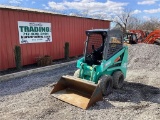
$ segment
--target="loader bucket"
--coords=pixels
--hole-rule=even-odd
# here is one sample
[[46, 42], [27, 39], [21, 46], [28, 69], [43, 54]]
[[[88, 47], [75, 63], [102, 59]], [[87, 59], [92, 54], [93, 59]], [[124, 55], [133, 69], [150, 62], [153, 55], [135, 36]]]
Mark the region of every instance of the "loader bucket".
[[71, 76], [67, 76], [69, 75], [65, 76], [62, 76], [60, 80], [58, 82], [54, 87], [52, 91], [51, 92], [52, 96], [75, 106], [79, 107], [83, 109], [86, 109], [92, 105], [96, 102], [101, 100], [103, 99], [100, 87], [98, 87], [100, 86], [93, 83], [90, 83], [85, 80]]

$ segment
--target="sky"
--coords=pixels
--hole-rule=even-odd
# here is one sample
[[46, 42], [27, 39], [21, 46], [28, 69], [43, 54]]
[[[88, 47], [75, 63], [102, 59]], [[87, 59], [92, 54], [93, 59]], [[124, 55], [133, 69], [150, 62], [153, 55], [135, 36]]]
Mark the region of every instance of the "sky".
[[0, 4], [3, 5], [9, 5], [22, 7], [38, 9], [56, 12], [63, 14], [73, 15], [77, 15], [83, 14], [84, 16], [95, 17], [102, 19], [111, 19], [112, 16], [114, 16], [114, 14], [118, 14], [125, 10], [126, 11], [132, 11], [132, 12], [134, 16], [143, 20], [148, 20], [152, 17], [153, 18], [160, 18], [160, 0], [0, 0]]

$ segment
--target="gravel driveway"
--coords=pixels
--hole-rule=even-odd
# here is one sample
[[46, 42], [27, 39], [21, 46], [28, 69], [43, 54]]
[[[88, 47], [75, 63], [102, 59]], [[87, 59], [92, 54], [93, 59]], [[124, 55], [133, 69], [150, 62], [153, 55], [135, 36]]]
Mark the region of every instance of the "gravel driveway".
[[[119, 90], [113, 90], [113, 93], [106, 97], [105, 97], [103, 101], [98, 102], [87, 110], [83, 110], [56, 99], [49, 94], [52, 88], [52, 84], [57, 82], [61, 76], [67, 74], [72, 75], [76, 69], [75, 64], [72, 64], [68, 66], [41, 73], [35, 74], [30, 75], [25, 77], [13, 79], [8, 81], [0, 82], [0, 120], [40, 120], [38, 119], [47, 120], [63, 120], [67, 119], [69, 120], [73, 119], [92, 120], [138, 120], [159, 120], [160, 116], [160, 67], [158, 67], [160, 60], [160, 56], [159, 52], [155, 53], [154, 49], [156, 48], [160, 52], [160, 47], [158, 48], [154, 45], [138, 44], [140, 45], [130, 46], [129, 49], [129, 58], [128, 71], [126, 81], [123, 88]], [[150, 63], [152, 56], [154, 56], [154, 62]], [[147, 64], [145, 67], [144, 62], [148, 62]], [[147, 54], [153, 54], [150, 56]], [[146, 67], [149, 66], [148, 70]], [[148, 50], [148, 52], [143, 53]], [[146, 61], [143, 59], [147, 59]]]

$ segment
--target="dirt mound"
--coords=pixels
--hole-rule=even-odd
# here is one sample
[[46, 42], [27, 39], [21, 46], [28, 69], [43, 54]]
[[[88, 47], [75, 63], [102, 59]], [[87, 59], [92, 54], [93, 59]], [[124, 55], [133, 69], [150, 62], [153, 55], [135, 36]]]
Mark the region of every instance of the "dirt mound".
[[151, 69], [149, 70], [160, 68], [160, 55], [159, 50], [160, 52], [160, 46], [151, 44], [135, 44], [137, 45], [133, 45], [129, 46], [129, 51], [128, 68], [131, 69]]

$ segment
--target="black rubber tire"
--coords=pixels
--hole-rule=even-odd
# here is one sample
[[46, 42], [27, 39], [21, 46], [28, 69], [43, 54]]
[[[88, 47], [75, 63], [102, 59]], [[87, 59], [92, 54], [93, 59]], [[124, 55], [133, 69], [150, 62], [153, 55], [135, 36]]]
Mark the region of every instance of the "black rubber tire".
[[124, 81], [124, 76], [122, 72], [120, 71], [115, 71], [113, 74], [113, 86], [115, 89], [119, 89], [123, 87]]
[[79, 78], [80, 73], [80, 69], [77, 69], [74, 74], [74, 78], [75, 77]]
[[100, 76], [99, 83], [102, 93], [103, 96], [109, 95], [112, 91], [113, 83], [112, 77], [107, 75], [103, 75], [101, 78]]

